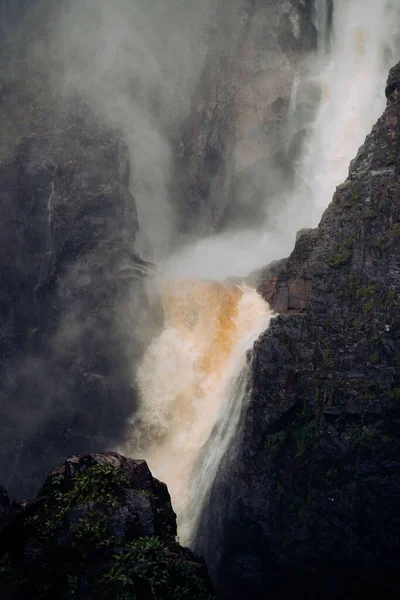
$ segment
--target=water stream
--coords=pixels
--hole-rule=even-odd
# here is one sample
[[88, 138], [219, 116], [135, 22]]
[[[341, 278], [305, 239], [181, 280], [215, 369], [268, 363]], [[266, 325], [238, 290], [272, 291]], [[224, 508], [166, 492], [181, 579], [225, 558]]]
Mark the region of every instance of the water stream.
[[[246, 390], [251, 385], [246, 355], [259, 335], [267, 328], [272, 315], [266, 303], [252, 289], [214, 281], [186, 278], [178, 280], [172, 278], [163, 289], [162, 296], [165, 315], [165, 329], [149, 348], [139, 369], [137, 377], [142, 399], [141, 409], [133, 425], [134, 436], [127, 450], [145, 455], [155, 476], [167, 482], [178, 517], [180, 541], [188, 544], [222, 457], [228, 452], [241, 425], [242, 405]], [[400, 39], [396, 24], [400, 22], [400, 3], [396, 0], [334, 0], [332, 5], [331, 0], [315, 0], [314, 20], [318, 33], [318, 47], [305, 80], [299, 76], [294, 80], [287, 131], [293, 133], [299, 125], [301, 89], [319, 88], [319, 95], [296, 166], [296, 192], [285, 200], [284, 207], [273, 223], [266, 223], [263, 239], [249, 240], [247, 251], [256, 253], [261, 266], [291, 251], [296, 231], [301, 227], [316, 227], [337, 185], [344, 181], [351, 160], [385, 107], [384, 86], [388, 68], [399, 59]], [[193, 258], [202, 254], [200, 245], [180, 259], [185, 271], [190, 272]], [[214, 255], [225, 253], [229, 262], [229, 247], [222, 241]], [[208, 245], [203, 239], [203, 250]], [[235, 275], [233, 262], [231, 275]]]

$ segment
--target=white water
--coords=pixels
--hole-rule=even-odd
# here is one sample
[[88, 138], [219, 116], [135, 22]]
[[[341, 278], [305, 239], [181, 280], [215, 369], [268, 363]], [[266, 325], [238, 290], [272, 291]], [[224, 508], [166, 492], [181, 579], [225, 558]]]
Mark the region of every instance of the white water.
[[[389, 67], [400, 59], [400, 4], [399, 0], [335, 0], [332, 37], [329, 51], [329, 44], [321, 44], [324, 49], [320, 55], [318, 67], [322, 99], [303, 157], [297, 169], [299, 185], [302, 189], [301, 197], [302, 213], [301, 226], [316, 227], [323, 212], [328, 205], [337, 186], [345, 180], [350, 163], [377, 119], [383, 112], [386, 102], [384, 90]], [[326, 0], [316, 0], [317, 23], [324, 23], [326, 18]], [[324, 28], [324, 36], [329, 35]]]
[[243, 275], [291, 252], [297, 229], [317, 225], [337, 185], [345, 180], [350, 162], [385, 107], [384, 87], [388, 69], [400, 58], [400, 0], [335, 0], [332, 30], [328, 29], [327, 0], [315, 0], [315, 22], [321, 39], [306, 82], [297, 77], [294, 84], [289, 116], [288, 133], [295, 130], [298, 105], [298, 89], [309, 82], [321, 89], [321, 99], [313, 119], [307, 125], [309, 131], [301, 158], [296, 166], [296, 193], [290, 197], [283, 197], [281, 205], [270, 217], [262, 231], [219, 236], [201, 241], [168, 261], [163, 270], [164, 279], [170, 282], [164, 294], [165, 329], [149, 348], [139, 369], [138, 380], [142, 401], [140, 412], [134, 424], [135, 437], [131, 447], [142, 451], [155, 475], [167, 483], [178, 518], [179, 533], [182, 543], [188, 543], [220, 463], [240, 426], [243, 403], [249, 382], [246, 352], [269, 323], [272, 314], [254, 290], [190, 279], [176, 282], [176, 278], [222, 279], [228, 275]]
[[[297, 231], [302, 228], [317, 226], [337, 187], [346, 179], [349, 166], [373, 125], [383, 112], [386, 102], [384, 91], [389, 68], [398, 62], [400, 55], [400, 0], [334, 0], [332, 31], [327, 28], [328, 0], [315, 0], [314, 20], [319, 32], [318, 51], [310, 59], [306, 75], [299, 73], [294, 82], [286, 130], [289, 138], [298, 130], [306, 125], [309, 132], [296, 168], [295, 192], [289, 195], [284, 191], [278, 203], [266, 207], [267, 220], [256, 230], [226, 233], [201, 240], [168, 259], [163, 271], [168, 276], [179, 277], [196, 276], [222, 279], [230, 275], [246, 276], [249, 272], [288, 255], [293, 248]], [[311, 122], [303, 123], [298, 103], [319, 89], [321, 93], [321, 100]], [[267, 173], [266, 189], [273, 174]]]
[[[254, 290], [221, 283], [185, 280], [170, 283], [164, 291], [163, 300], [166, 322], [164, 331], [150, 346], [138, 371], [138, 381], [142, 398], [142, 405], [133, 425], [136, 435], [133, 444], [145, 457], [154, 475], [167, 483], [178, 518], [179, 537], [184, 544], [188, 542], [221, 459], [237, 429], [242, 406], [243, 388], [247, 379], [238, 377], [246, 368], [246, 353], [260, 334], [268, 325], [271, 315], [268, 306]], [[208, 443], [212, 433], [213, 443]]]

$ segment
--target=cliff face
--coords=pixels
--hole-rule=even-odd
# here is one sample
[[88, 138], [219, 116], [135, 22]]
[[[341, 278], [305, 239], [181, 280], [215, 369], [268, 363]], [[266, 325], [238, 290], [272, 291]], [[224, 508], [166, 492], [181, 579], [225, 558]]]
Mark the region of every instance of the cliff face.
[[[51, 56], [54, 41], [53, 22], [59, 10], [45, 0], [1, 0], [0, 75], [0, 204], [2, 210], [0, 262], [0, 406], [4, 416], [0, 423], [0, 479], [15, 496], [32, 494], [49, 466], [69, 454], [114, 447], [123, 439], [127, 420], [136, 406], [132, 380], [133, 368], [155, 325], [142, 311], [145, 300], [143, 276], [151, 269], [135, 252], [135, 239], [139, 227], [134, 199], [129, 191], [130, 168], [127, 148], [121, 134], [94, 114], [96, 107], [87, 105], [79, 96], [71, 97], [64, 93], [62, 52]], [[277, 153], [279, 125], [299, 57], [315, 35], [310, 18], [311, 2], [285, 2], [277, 8], [275, 0], [259, 2], [221, 0], [209, 25], [207, 64], [193, 101], [193, 109], [183, 127], [181, 160], [178, 165], [180, 197], [178, 212], [186, 230], [195, 230], [201, 221], [204, 232], [219, 227], [228, 205], [232, 166], [236, 161], [244, 170], [243, 156], [249, 156], [252, 165]], [[163, 123], [161, 105], [151, 109], [155, 120]], [[140, 77], [132, 92], [134, 98], [141, 93]], [[232, 156], [243, 141], [240, 160]], [[186, 6], [191, 18], [198, 13]], [[247, 132], [243, 124], [249, 122], [253, 124]], [[43, 57], [49, 57], [49, 64], [43, 65]], [[268, 130], [259, 135], [264, 123]], [[136, 158], [141, 150], [135, 147]]]
[[299, 2], [295, 0], [279, 3], [274, 0], [255, 1], [251, 0], [219, 0], [215, 16], [210, 24], [210, 33], [206, 64], [192, 103], [192, 110], [182, 127], [182, 132], [176, 167], [177, 189], [182, 232], [207, 232], [240, 222], [242, 226], [260, 218], [266, 194], [273, 197], [287, 173], [282, 165], [284, 152], [281, 122], [288, 106], [290, 91], [296, 70], [308, 51], [316, 46], [316, 31], [312, 21], [312, 1]]
[[199, 530], [198, 550], [204, 552], [223, 598], [242, 598], [251, 591], [258, 599], [288, 592], [304, 598], [336, 597], [359, 598], [370, 592], [391, 598], [397, 595], [399, 582], [400, 530], [398, 520], [400, 496], [400, 275], [400, 64], [391, 71], [387, 108], [351, 164], [348, 180], [338, 188], [317, 229], [301, 235], [291, 256], [274, 270], [260, 288], [281, 316], [274, 318], [269, 329], [255, 345], [252, 361], [253, 383], [235, 459], [221, 467]]
[[10, 153], [0, 163], [0, 203], [2, 214], [0, 259], [2, 267], [0, 275], [0, 402], [3, 416], [0, 425], [0, 468], [2, 481], [16, 495], [32, 493], [51, 464], [74, 451], [83, 452], [100, 447], [107, 448], [123, 438], [126, 419], [135, 407], [131, 380], [132, 364], [141, 352], [141, 345], [134, 342], [133, 330], [138, 321], [143, 291], [142, 278], [149, 268], [134, 251], [134, 241], [138, 226], [134, 199], [128, 190], [129, 178], [128, 151], [119, 133], [99, 123], [80, 99], [75, 97], [70, 105], [59, 104], [57, 113], [49, 111], [39, 124], [41, 130], [17, 141]]
[[211, 588], [204, 562], [187, 549], [180, 547], [176, 540], [176, 517], [171, 506], [169, 493], [165, 485], [152, 477], [145, 461], [128, 459], [116, 453], [105, 453], [70, 457], [64, 464], [52, 470], [37, 497], [27, 502], [10, 504], [4, 491], [0, 488], [0, 597], [7, 600], [71, 598], [94, 600], [139, 598], [145, 600], [169, 598], [192, 598], [196, 600], [211, 600]]

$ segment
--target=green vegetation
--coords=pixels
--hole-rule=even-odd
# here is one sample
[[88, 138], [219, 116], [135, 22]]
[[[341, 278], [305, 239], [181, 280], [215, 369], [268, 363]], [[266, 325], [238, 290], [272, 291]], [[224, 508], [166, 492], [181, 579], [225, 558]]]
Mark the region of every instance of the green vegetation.
[[395, 223], [391, 228], [391, 233], [393, 236], [397, 236], [400, 232], [400, 223]]
[[348, 293], [350, 297], [358, 299], [368, 299], [372, 298], [376, 295], [377, 291], [377, 287], [375, 283], [370, 283], [366, 286], [363, 286], [361, 282], [354, 273], [350, 273], [348, 279]]
[[398, 303], [396, 302], [395, 295], [395, 291], [391, 289], [387, 292], [386, 301], [389, 307], [393, 309], [398, 308]]
[[328, 265], [333, 268], [337, 268], [346, 264], [350, 261], [351, 257], [351, 253], [349, 250], [339, 247], [336, 251], [331, 254], [326, 260]]
[[344, 245], [347, 249], [352, 249], [354, 245], [355, 241], [355, 237], [353, 235], [345, 240]]
[[[128, 484], [127, 480], [113, 467], [107, 464], [97, 464], [73, 476], [73, 488], [67, 491], [62, 489], [63, 477], [57, 477], [53, 479], [48, 501], [45, 506], [46, 521], [38, 527], [38, 536], [44, 541], [50, 541], [62, 524], [68, 513], [77, 505], [86, 507], [80, 520], [71, 527], [71, 532], [78, 546], [80, 540], [84, 540], [86, 545], [93, 544], [97, 547], [104, 545], [108, 545], [113, 541], [108, 537], [104, 522], [108, 513], [117, 506], [118, 502], [114, 495], [117, 486], [123, 486]], [[96, 506], [104, 505], [104, 510], [95, 509], [90, 505], [96, 502]]]
[[108, 590], [109, 598], [139, 599], [143, 597], [155, 600], [165, 598], [173, 600], [184, 599], [211, 600], [211, 596], [202, 580], [196, 576], [190, 566], [183, 562], [170, 563], [166, 557], [164, 544], [157, 538], [143, 537], [125, 546], [120, 553], [114, 556], [114, 564], [104, 577], [104, 584]]
[[353, 207], [356, 203], [360, 201], [361, 197], [361, 193], [360, 189], [358, 185], [356, 185], [353, 190], [352, 194], [351, 195], [346, 202], [342, 203], [345, 208], [349, 208]]
[[399, 388], [394, 388], [390, 393], [390, 397], [397, 402], [398, 401], [400, 401], [400, 388], [398, 387]]
[[386, 160], [386, 166], [388, 167], [392, 166], [396, 164], [397, 155], [395, 151], [391, 151]]
[[333, 367], [333, 363], [334, 355], [333, 350], [329, 348], [328, 348], [323, 351], [322, 355], [323, 359], [322, 361], [324, 369], [328, 369]]
[[296, 418], [296, 428], [293, 433], [293, 437], [296, 441], [298, 450], [297, 457], [301, 456], [305, 451], [314, 448], [318, 441], [319, 435], [318, 424], [311, 410], [306, 407], [305, 406]]
[[394, 443], [394, 438], [389, 435], [385, 435], [374, 429], [370, 429], [360, 424], [353, 424], [349, 426], [348, 430], [350, 437], [350, 443], [353, 448], [356, 449], [362, 453], [370, 453], [374, 456], [378, 450], [387, 447]]
[[372, 284], [367, 287], [363, 288], [361, 287], [357, 290], [356, 295], [357, 299], [364, 298], [368, 298], [372, 297], [376, 294], [377, 290], [376, 284]]
[[281, 431], [276, 433], [268, 435], [266, 440], [264, 444], [264, 449], [268, 452], [269, 456], [273, 459], [277, 457], [283, 445], [286, 440], [286, 433], [283, 431]]
[[[36, 514], [24, 520], [25, 530], [37, 549], [31, 556], [34, 563], [32, 569], [22, 570], [7, 555], [0, 561], [0, 585], [9, 586], [12, 591], [10, 599], [21, 598], [21, 589], [30, 599], [47, 600], [62, 597], [79, 600], [161, 600], [212, 600], [207, 580], [203, 579], [197, 564], [193, 565], [170, 535], [164, 541], [157, 537], [134, 536], [133, 531], [118, 533], [120, 525], [124, 528], [130, 523], [118, 512], [121, 505], [124, 509], [125, 488], [129, 488], [129, 482], [120, 470], [106, 463], [99, 463], [79, 472], [69, 480], [61, 476], [53, 478], [43, 491], [46, 495]], [[133, 493], [153, 499], [153, 495], [145, 490], [133, 489]]]
[[326, 473], [326, 478], [332, 480], [333, 480], [337, 479], [338, 475], [338, 469], [336, 468], [329, 468]]
[[364, 314], [368, 316], [373, 311], [374, 307], [374, 302], [371, 300], [364, 304]]
[[318, 438], [318, 429], [317, 424], [314, 420], [304, 425], [299, 429], [295, 432], [294, 436], [296, 440], [298, 447], [298, 457], [302, 454], [307, 450], [312, 448], [316, 445]]

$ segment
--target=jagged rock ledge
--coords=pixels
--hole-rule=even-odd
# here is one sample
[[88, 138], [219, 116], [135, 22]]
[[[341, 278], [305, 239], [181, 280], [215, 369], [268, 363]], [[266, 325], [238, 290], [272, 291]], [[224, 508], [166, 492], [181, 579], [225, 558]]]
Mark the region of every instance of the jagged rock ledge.
[[166, 485], [153, 478], [145, 461], [129, 459], [114, 452], [70, 457], [63, 465], [52, 469], [35, 500], [11, 503], [4, 489], [0, 489], [0, 598], [10, 600], [36, 599], [47, 600], [75, 598], [91, 600], [99, 600], [112, 598], [146, 600], [169, 598], [191, 598], [199, 600], [212, 600], [212, 591], [204, 561], [176, 542], [176, 516], [172, 508]]
[[[235, 460], [224, 459], [200, 525], [196, 550], [204, 554], [222, 600], [241, 600], [251, 594], [256, 597], [293, 597], [300, 599], [359, 599], [368, 596], [398, 598], [400, 542], [399, 512], [400, 498], [400, 97], [392, 95], [385, 110], [351, 164], [347, 180], [339, 186], [317, 229], [300, 236], [290, 258], [264, 270], [259, 289], [279, 314], [255, 345], [252, 360], [252, 384], [240, 433], [236, 437]], [[391, 71], [389, 82], [398, 81], [400, 63]]]

